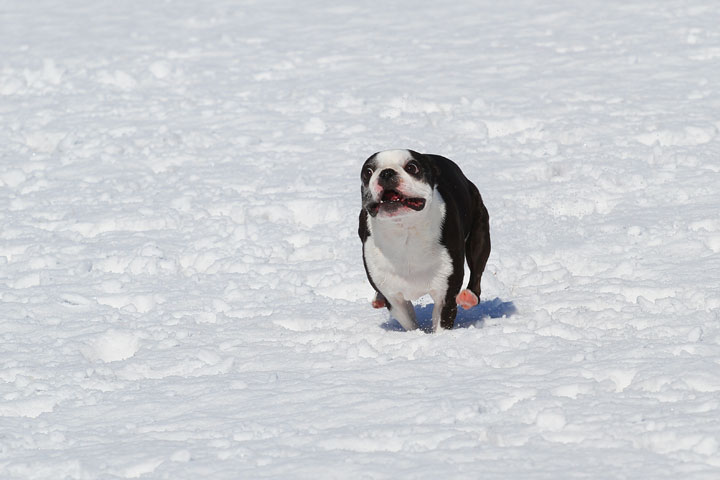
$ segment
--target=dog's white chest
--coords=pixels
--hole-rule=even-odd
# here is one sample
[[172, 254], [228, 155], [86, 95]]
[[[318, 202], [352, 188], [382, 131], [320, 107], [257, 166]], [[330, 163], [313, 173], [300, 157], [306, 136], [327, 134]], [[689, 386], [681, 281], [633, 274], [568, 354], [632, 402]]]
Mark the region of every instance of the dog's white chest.
[[378, 289], [388, 297], [401, 297], [406, 300], [414, 300], [426, 294], [434, 292], [442, 294], [447, 290], [447, 280], [452, 271], [452, 263], [446, 248], [440, 244], [441, 229], [445, 213], [445, 203], [436, 191], [432, 204], [422, 215], [413, 215], [398, 221], [390, 220], [368, 220], [371, 233], [364, 246], [365, 261], [369, 272]]

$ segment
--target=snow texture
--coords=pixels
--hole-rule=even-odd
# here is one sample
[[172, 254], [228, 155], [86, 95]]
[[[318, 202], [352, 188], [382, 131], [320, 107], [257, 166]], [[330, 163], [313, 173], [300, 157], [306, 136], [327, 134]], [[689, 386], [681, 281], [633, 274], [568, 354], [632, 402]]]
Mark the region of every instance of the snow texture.
[[[0, 475], [2, 479], [251, 478], [720, 479], [720, 116], [720, 9], [708, 0], [388, 2], [311, 2], [7, 0], [0, 8]], [[492, 249], [479, 306], [459, 315], [454, 331], [403, 333], [385, 310], [372, 310], [357, 237], [360, 164], [373, 152], [391, 148], [408, 148], [449, 156], [479, 186], [491, 216]], [[424, 300], [416, 309], [422, 326], [430, 323], [431, 304]]]

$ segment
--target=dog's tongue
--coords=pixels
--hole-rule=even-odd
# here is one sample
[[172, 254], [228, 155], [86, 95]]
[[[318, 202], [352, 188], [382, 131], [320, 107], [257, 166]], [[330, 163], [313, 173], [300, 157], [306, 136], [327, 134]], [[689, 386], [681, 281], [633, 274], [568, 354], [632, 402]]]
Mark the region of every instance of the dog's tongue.
[[[421, 198], [407, 198], [397, 191], [391, 190], [385, 190], [382, 195], [381, 202], [383, 204], [395, 206], [399, 204], [404, 206], [413, 210], [419, 211], [423, 209], [425, 205], [425, 200]], [[381, 205], [377, 204], [374, 211]]]
[[402, 200], [402, 196], [397, 192], [390, 190], [389, 191], [385, 191], [383, 195], [383, 201], [390, 202], [397, 202]]

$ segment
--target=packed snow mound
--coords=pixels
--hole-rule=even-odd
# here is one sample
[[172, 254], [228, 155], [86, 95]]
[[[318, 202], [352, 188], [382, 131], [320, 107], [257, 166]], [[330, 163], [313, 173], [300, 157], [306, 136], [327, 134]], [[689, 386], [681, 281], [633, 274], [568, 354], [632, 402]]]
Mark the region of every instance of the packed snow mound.
[[[526, 479], [587, 478], [720, 479], [720, 195], [720, 91], [717, 86], [720, 45], [717, 6], [702, 0], [576, 2], [333, 2], [131, 2], [4, 2], [0, 43], [0, 479], [70, 478], [443, 478]], [[459, 313], [454, 331], [404, 333], [385, 309], [373, 310], [357, 237], [360, 164], [373, 152], [392, 148], [410, 148], [453, 158], [480, 189], [491, 216], [492, 250], [478, 306]], [[416, 307], [421, 326], [429, 326], [431, 307], [424, 298]]]
[[139, 350], [139, 339], [132, 333], [110, 330], [94, 338], [82, 351], [83, 355], [90, 361], [99, 360], [103, 362], [110, 362], [129, 359]]

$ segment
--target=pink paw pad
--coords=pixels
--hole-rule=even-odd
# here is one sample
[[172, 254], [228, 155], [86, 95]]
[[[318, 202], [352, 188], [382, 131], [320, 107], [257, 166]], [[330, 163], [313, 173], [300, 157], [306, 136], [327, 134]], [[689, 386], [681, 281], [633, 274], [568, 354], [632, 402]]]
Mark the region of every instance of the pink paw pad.
[[468, 289], [464, 289], [457, 295], [456, 299], [456, 303], [463, 308], [467, 310], [477, 305], [478, 303], [478, 298], [473, 292]]
[[373, 308], [379, 309], [382, 308], [386, 307], [386, 303], [385, 298], [381, 294], [377, 294], [375, 298], [373, 299], [372, 304]]

